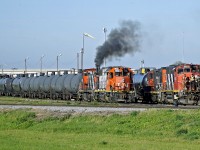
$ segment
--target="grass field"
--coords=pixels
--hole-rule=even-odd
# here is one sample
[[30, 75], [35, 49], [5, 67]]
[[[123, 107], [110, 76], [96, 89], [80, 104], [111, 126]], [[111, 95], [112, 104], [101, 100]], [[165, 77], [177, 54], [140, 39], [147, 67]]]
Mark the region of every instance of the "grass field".
[[127, 115], [114, 114], [104, 115], [91, 115], [81, 114], [77, 115], [67, 114], [58, 116], [46, 115], [42, 116], [39, 112], [28, 109], [24, 110], [1, 110], [0, 115], [0, 149], [139, 149], [143, 150], [150, 149], [154, 150], [159, 149], [165, 150], [172, 149], [200, 149], [200, 110], [151, 110], [143, 112], [132, 112]]

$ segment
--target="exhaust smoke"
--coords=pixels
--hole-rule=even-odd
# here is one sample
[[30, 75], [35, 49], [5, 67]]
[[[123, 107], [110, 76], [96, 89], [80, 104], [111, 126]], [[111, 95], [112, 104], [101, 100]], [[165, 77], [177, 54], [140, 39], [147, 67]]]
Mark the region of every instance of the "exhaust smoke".
[[107, 39], [104, 43], [104, 44], [98, 47], [97, 46], [97, 51], [95, 61], [96, 65], [102, 65], [103, 62], [105, 58], [120, 57], [124, 56], [126, 54], [133, 54], [138, 51], [141, 51], [139, 50], [140, 36], [140, 23], [135, 21], [134, 22], [129, 20], [130, 21], [123, 21], [120, 23], [120, 27], [115, 29], [111, 30], [110, 34], [109, 34]]

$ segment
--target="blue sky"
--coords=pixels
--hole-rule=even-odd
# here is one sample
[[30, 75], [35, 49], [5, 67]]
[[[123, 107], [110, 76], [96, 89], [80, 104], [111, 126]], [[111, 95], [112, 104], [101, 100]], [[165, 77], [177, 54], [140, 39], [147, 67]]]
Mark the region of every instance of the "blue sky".
[[59, 68], [76, 68], [76, 54], [82, 49], [82, 34], [86, 32], [94, 36], [95, 40], [87, 38], [85, 40], [84, 68], [95, 67], [94, 62], [96, 51], [96, 47], [104, 43], [104, 38], [103, 27], [107, 27], [108, 33], [114, 28], [119, 27], [119, 22], [123, 20], [128, 20], [139, 21], [141, 24], [141, 31], [142, 35], [140, 48], [141, 52], [136, 53], [133, 55], [126, 55], [121, 58], [114, 58], [106, 64], [109, 65], [121, 65], [136, 68], [140, 66], [140, 61], [144, 60], [146, 66], [160, 67], [168, 65], [180, 60], [189, 63], [200, 63], [200, 43], [199, 39], [200, 31], [200, 0], [110, 0], [108, 1], [104, 0], [45, 0], [0, 0], [0, 64], [4, 64], [4, 68], [24, 68], [24, 58], [29, 57], [27, 63], [29, 68], [40, 68], [40, 57], [45, 54], [43, 60], [44, 64], [44, 68], [56, 68], [56, 56], [62, 53], [62, 55], [59, 59]]

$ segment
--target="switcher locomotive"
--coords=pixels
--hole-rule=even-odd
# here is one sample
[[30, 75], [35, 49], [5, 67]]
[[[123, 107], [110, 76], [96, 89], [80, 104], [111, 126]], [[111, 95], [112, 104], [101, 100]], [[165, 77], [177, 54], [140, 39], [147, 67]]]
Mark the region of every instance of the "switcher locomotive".
[[[146, 73], [141, 74], [140, 77], [140, 82], [135, 82], [138, 80], [132, 81], [135, 86], [135, 90], [139, 93], [136, 97], [142, 98], [144, 102], [162, 103], [166, 103], [185, 104], [183, 105], [190, 104], [194, 104], [198, 105], [199, 100], [200, 96], [200, 65], [190, 64], [181, 64], [177, 65], [172, 65], [165, 67], [164, 67], [157, 69], [150, 70]], [[133, 76], [137, 79], [137, 73]]]

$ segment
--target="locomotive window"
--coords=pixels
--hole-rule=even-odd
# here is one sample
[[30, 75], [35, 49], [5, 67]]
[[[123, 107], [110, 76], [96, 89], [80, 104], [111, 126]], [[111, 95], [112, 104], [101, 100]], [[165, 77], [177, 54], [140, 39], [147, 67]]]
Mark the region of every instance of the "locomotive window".
[[120, 72], [115, 72], [115, 76], [122, 76], [122, 73]]
[[190, 68], [184, 68], [184, 72], [190, 72]]
[[150, 80], [151, 79], [153, 79], [153, 74], [151, 72], [149, 75]]
[[122, 76], [129, 76], [129, 72], [124, 71], [122, 74]]
[[110, 79], [113, 78], [113, 73], [108, 73], [108, 76]]
[[183, 69], [181, 68], [178, 69], [178, 74], [182, 73], [183, 71]]
[[196, 66], [191, 66], [192, 73], [193, 72], [197, 72], [197, 70]]

